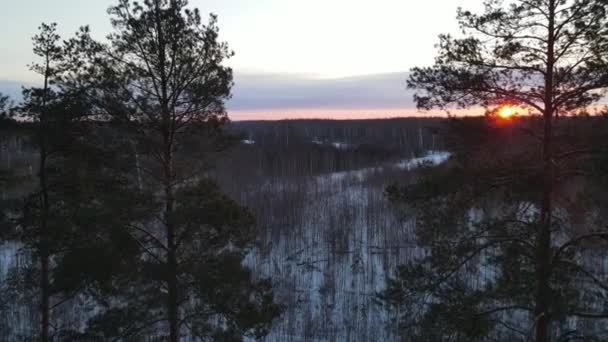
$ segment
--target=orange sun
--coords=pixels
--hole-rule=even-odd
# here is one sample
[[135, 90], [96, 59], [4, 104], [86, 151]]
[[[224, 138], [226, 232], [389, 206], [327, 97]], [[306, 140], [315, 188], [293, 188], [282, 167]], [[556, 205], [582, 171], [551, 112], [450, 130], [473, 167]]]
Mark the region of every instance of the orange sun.
[[504, 105], [499, 108], [497, 112], [498, 116], [499, 116], [504, 119], [508, 119], [512, 117], [513, 116], [518, 114], [518, 108], [513, 106], [508, 105]]

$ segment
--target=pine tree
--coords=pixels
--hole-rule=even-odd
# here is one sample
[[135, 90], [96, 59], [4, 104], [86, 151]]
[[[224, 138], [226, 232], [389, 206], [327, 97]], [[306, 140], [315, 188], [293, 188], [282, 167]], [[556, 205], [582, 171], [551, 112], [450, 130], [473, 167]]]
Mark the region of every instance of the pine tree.
[[2, 238], [18, 242], [32, 259], [32, 264], [17, 270], [4, 285], [4, 290], [15, 294], [14, 298], [25, 298], [25, 302], [38, 306], [37, 312], [40, 318], [36, 339], [43, 341], [62, 339], [79, 332], [75, 322], [61, 322], [61, 308], [78, 297], [106, 285], [137, 253], [137, 246], [121, 226], [135, 218], [136, 212], [124, 203], [135, 201], [129, 190], [131, 180], [123, 169], [124, 162], [117, 159], [108, 142], [101, 137], [102, 127], [88, 118], [91, 108], [84, 91], [77, 84], [74, 71], [78, 68], [72, 53], [74, 40], [61, 43], [56, 24], [42, 24], [38, 35], [34, 36], [34, 53], [42, 59], [42, 64], [34, 64], [31, 68], [42, 76], [44, 86], [23, 89], [24, 101], [15, 109], [15, 114], [27, 121], [12, 124], [16, 134], [22, 134], [24, 139], [31, 140], [38, 158], [32, 163], [39, 168], [32, 178], [11, 171], [10, 185], [24, 190], [34, 188], [21, 199], [7, 201], [9, 205], [3, 206], [2, 213], [8, 224]]
[[[574, 303], [577, 278], [587, 278], [592, 285], [602, 287], [593, 273], [587, 272], [581, 263], [568, 263], [570, 257], [585, 255], [578, 247], [586, 243], [601, 243], [607, 232], [598, 224], [577, 234], [563, 219], [563, 206], [557, 201], [559, 188], [585, 172], [580, 160], [593, 152], [582, 134], [571, 140], [572, 121], [560, 119], [560, 131], [556, 132], [556, 117], [583, 111], [599, 99], [608, 87], [608, 22], [606, 16], [608, 2], [592, 0], [531, 0], [504, 4], [500, 1], [486, 1], [484, 13], [480, 15], [459, 9], [458, 18], [465, 37], [440, 36], [439, 55], [433, 67], [413, 69], [408, 85], [418, 90], [415, 98], [420, 109], [483, 106], [490, 113], [505, 105], [516, 106], [541, 118], [500, 123], [489, 117], [466, 127], [458, 126], [456, 143], [464, 149], [456, 151], [453, 163], [422, 178], [421, 183], [412, 187], [390, 189], [394, 198], [426, 205], [418, 219], [418, 238], [431, 254], [403, 268], [387, 293], [398, 304], [420, 295], [426, 296], [428, 309], [419, 311], [419, 317], [426, 327], [440, 325], [444, 328], [432, 331], [435, 337], [452, 336], [483, 339], [497, 329], [517, 331], [517, 326], [500, 318], [532, 315], [536, 341], [548, 341], [561, 329], [553, 329], [550, 323], [573, 317], [583, 319], [604, 317], [602, 310], [587, 305], [584, 312]], [[486, 278], [481, 285], [471, 286], [471, 279]], [[444, 318], [432, 322], [428, 313]], [[479, 268], [492, 275], [480, 276]], [[517, 129], [529, 133], [516, 135]], [[521, 331], [527, 339], [527, 331]]]
[[138, 242], [142, 255], [137, 271], [126, 275], [117, 295], [120, 306], [109, 304], [107, 313], [92, 320], [92, 331], [108, 337], [155, 335], [167, 334], [170, 341], [179, 341], [184, 327], [194, 336], [222, 339], [237, 339], [247, 334], [263, 335], [280, 308], [272, 302], [272, 291], [267, 281], [258, 281], [240, 264], [253, 238], [251, 214], [223, 195], [206, 175], [215, 155], [229, 143], [221, 129], [227, 119], [223, 104], [230, 96], [233, 72], [223, 64], [232, 54], [225, 43], [219, 42], [217, 20], [212, 14], [207, 24], [203, 24], [199, 11], [188, 8], [188, 2], [183, 0], [147, 0], [142, 3], [121, 0], [118, 5], [109, 9], [114, 30], [105, 44], [92, 41], [87, 29], [81, 30], [80, 45], [88, 58], [83, 67], [85, 77], [92, 85], [89, 94], [97, 106], [96, 112], [104, 115], [130, 142], [138, 162], [136, 172], [141, 183], [140, 190], [150, 199], [137, 204], [149, 208], [150, 218], [130, 223], [130, 233]]
[[30, 243], [36, 255], [36, 259], [39, 264], [40, 314], [40, 340], [46, 342], [51, 340], [50, 332], [51, 324], [51, 279], [49, 271], [52, 253], [49, 238], [51, 227], [49, 227], [51, 205], [49, 195], [49, 156], [55, 153], [51, 135], [57, 132], [65, 122], [53, 116], [52, 107], [58, 100], [56, 94], [51, 87], [58, 74], [62, 60], [62, 51], [59, 45], [60, 39], [56, 32], [56, 24], [41, 24], [40, 33], [33, 38], [33, 52], [42, 59], [42, 64], [32, 64], [31, 69], [43, 77], [43, 87], [24, 90], [25, 105], [21, 109], [23, 113], [31, 118], [36, 124], [36, 141], [39, 153], [38, 164], [38, 190], [26, 203], [23, 212], [22, 224], [26, 230], [32, 229], [36, 233], [26, 233], [31, 239]]
[[1, 93], [0, 94], [0, 119], [3, 120], [8, 118], [11, 105], [10, 97]]

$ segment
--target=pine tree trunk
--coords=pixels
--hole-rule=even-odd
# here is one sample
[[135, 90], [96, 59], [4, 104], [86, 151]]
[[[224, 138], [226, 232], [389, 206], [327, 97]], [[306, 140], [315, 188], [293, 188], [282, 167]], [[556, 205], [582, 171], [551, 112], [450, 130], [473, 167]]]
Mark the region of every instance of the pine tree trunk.
[[41, 267], [41, 303], [40, 307], [41, 313], [41, 342], [50, 342], [50, 295], [49, 272], [49, 260], [48, 253], [43, 252], [40, 259]]
[[167, 305], [170, 336], [170, 342], [178, 342], [180, 334], [179, 328], [180, 322], [179, 311], [178, 280], [177, 276], [178, 272], [177, 258], [176, 229], [173, 218], [174, 208], [173, 171], [173, 159], [171, 135], [167, 129], [164, 133], [164, 144], [165, 148], [164, 155], [164, 172], [165, 182], [164, 186], [165, 204], [165, 211], [164, 216], [166, 232], [167, 246], [167, 273], [166, 275], [168, 292]]
[[165, 211], [165, 220], [167, 240], [167, 270], [168, 304], [168, 313], [170, 336], [170, 342], [179, 342], [180, 328], [178, 285], [177, 245], [176, 244], [176, 229], [173, 218], [174, 207], [173, 170], [172, 146], [170, 135], [168, 132], [165, 136], [165, 198], [166, 202]]
[[[50, 341], [50, 289], [49, 266], [50, 259], [48, 247], [48, 241], [47, 237], [48, 231], [48, 220], [49, 206], [48, 189], [46, 169], [46, 165], [47, 155], [45, 143], [43, 140], [42, 133], [40, 137], [40, 155], [39, 180], [41, 191], [41, 210], [39, 239], [40, 247], [39, 251], [40, 255], [40, 265], [41, 269], [40, 278], [40, 290], [41, 338], [41, 342], [46, 342]], [[44, 126], [45, 120], [42, 120]]]
[[[164, 155], [165, 198], [166, 202], [165, 213], [165, 220], [167, 240], [167, 262], [168, 314], [170, 337], [170, 342], [178, 342], [180, 338], [180, 325], [179, 302], [177, 248], [176, 239], [176, 227], [173, 220], [174, 208], [174, 182], [175, 178], [174, 174], [173, 155], [175, 128], [175, 117], [171, 116], [173, 112], [170, 108], [170, 100], [168, 94], [168, 76], [166, 71], [167, 63], [166, 49], [167, 43], [161, 16], [161, 1], [155, 0], [155, 22], [157, 34], [158, 54], [158, 66], [160, 89], [158, 95], [162, 118], [162, 128]], [[173, 9], [177, 7], [175, 0], [170, 0], [170, 7]]]
[[551, 149], [552, 119], [545, 114], [545, 123], [543, 145], [543, 176], [544, 180], [542, 201], [541, 206], [541, 220], [537, 240], [537, 269], [536, 308], [535, 312], [536, 318], [536, 342], [546, 342], [550, 341], [549, 330], [550, 323], [549, 308], [551, 298], [550, 275], [551, 251], [551, 227], [552, 205], [553, 181], [553, 168], [551, 164]]
[[[175, 247], [175, 231], [172, 224], [167, 224], [168, 260], [168, 311], [169, 315], [170, 337], [171, 342], [179, 342], [179, 314], [178, 312], [179, 308], [178, 297], [177, 274], [176, 245]], [[169, 213], [173, 210], [173, 199], [167, 201], [167, 210], [170, 210]], [[170, 218], [170, 214], [166, 216]]]
[[545, 93], [544, 103], [545, 109], [543, 115], [544, 127], [542, 153], [543, 171], [543, 188], [540, 223], [538, 228], [536, 246], [537, 257], [536, 282], [536, 292], [535, 296], [536, 306], [535, 310], [536, 320], [536, 342], [550, 342], [550, 324], [551, 320], [550, 313], [551, 291], [550, 282], [551, 270], [551, 236], [552, 214], [552, 199], [554, 183], [554, 174], [552, 157], [552, 123], [554, 110], [553, 95], [553, 82], [555, 54], [554, 50], [555, 38], [555, 11], [556, 7], [555, 0], [550, 0], [548, 14], [549, 18], [547, 46], [547, 66], [545, 78]]
[[44, 81], [42, 111], [40, 114], [40, 123], [38, 135], [40, 152], [39, 157], [39, 182], [41, 194], [41, 213], [39, 230], [40, 247], [39, 251], [41, 268], [40, 279], [40, 290], [41, 338], [41, 342], [50, 342], [50, 282], [49, 269], [50, 255], [48, 243], [48, 229], [49, 199], [46, 163], [47, 163], [47, 142], [46, 135], [49, 131], [47, 116], [47, 95], [49, 87], [49, 76], [50, 64], [48, 54], [46, 61], [46, 69]]

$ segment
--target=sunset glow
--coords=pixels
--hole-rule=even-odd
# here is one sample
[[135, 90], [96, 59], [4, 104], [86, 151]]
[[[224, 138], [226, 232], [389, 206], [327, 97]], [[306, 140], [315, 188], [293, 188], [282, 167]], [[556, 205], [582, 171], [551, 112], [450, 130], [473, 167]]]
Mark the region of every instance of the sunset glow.
[[518, 114], [518, 108], [513, 106], [507, 105], [503, 105], [505, 106], [500, 107], [497, 112], [498, 116], [499, 116], [504, 119], [508, 119]]

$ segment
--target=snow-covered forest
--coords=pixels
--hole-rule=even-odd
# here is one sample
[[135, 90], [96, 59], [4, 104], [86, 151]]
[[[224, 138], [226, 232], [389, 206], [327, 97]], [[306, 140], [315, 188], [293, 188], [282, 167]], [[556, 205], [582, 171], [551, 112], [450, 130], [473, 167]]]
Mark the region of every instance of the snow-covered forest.
[[[411, 218], [400, 218], [383, 192], [391, 182], [411, 179], [419, 167], [438, 164], [448, 159], [448, 154], [440, 151], [442, 142], [430, 132], [441, 121], [434, 119], [406, 119], [401, 120], [345, 121], [248, 122], [236, 123], [230, 129], [244, 138], [218, 164], [217, 168], [211, 171], [228, 194], [240, 203], [252, 209], [257, 217], [255, 246], [243, 261], [258, 277], [271, 279], [277, 301], [285, 306], [285, 311], [273, 324], [267, 341], [355, 341], [398, 340], [394, 317], [376, 297], [385, 288], [386, 279], [398, 265], [420, 254], [422, 250], [414, 243]], [[5, 299], [2, 324], [2, 340], [16, 340], [30, 336], [35, 330], [36, 305], [21, 295]], [[36, 169], [34, 150], [23, 136], [14, 134], [2, 137], [0, 162], [12, 169], [20, 169], [26, 172]], [[81, 296], [62, 310], [56, 323], [84, 328], [91, 311], [95, 312], [95, 305]], [[0, 282], [6, 282], [8, 275], [31, 261], [16, 243], [6, 243], [1, 246]], [[3, 191], [4, 199], [22, 194], [26, 189]], [[276, 141], [292, 141], [278, 149]]]
[[[479, 0], [473, 8], [435, 6], [433, 0], [417, 3], [384, 1], [384, 5], [345, 1], [341, 6], [313, 5], [316, 1], [292, 2], [295, 12], [266, 1], [237, 6], [242, 0], [209, 3], [231, 14], [227, 36], [250, 54], [238, 58], [215, 13], [205, 16], [188, 0], [108, 0], [107, 23], [99, 33], [93, 16], [70, 36], [58, 22], [44, 20], [28, 42], [29, 53], [0, 54], [0, 80], [24, 56], [29, 79], [17, 94], [12, 81], [9, 96], [0, 92], [0, 341], [49, 342], [340, 341], [471, 342], [504, 341], [608, 341], [608, 0]], [[408, 39], [396, 39], [389, 22], [410, 23], [394, 14], [407, 14], [414, 25], [406, 30]], [[409, 71], [397, 74], [393, 58], [409, 60]], [[432, 56], [426, 48], [430, 31], [437, 39]], [[330, 60], [333, 66], [320, 75], [314, 67]], [[445, 11], [456, 12], [455, 25], [447, 26]], [[401, 74], [404, 102], [394, 95]], [[8, 42], [22, 48], [24, 44], [11, 36]], [[266, 70], [255, 77], [242, 70]], [[74, 12], [60, 13], [70, 23]], [[264, 35], [255, 30], [268, 23]], [[402, 53], [398, 56], [389, 52], [391, 46]], [[433, 32], [442, 27], [454, 32]]]

